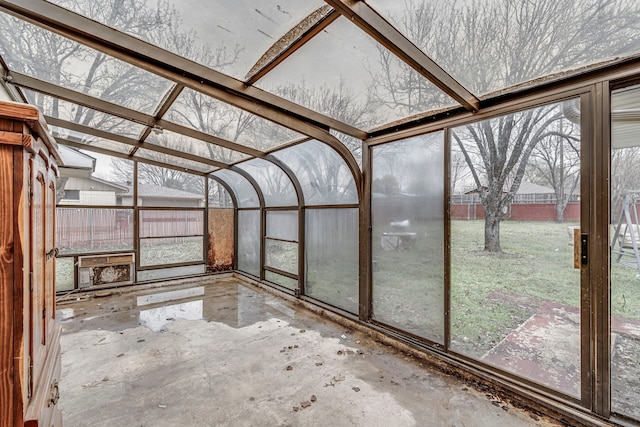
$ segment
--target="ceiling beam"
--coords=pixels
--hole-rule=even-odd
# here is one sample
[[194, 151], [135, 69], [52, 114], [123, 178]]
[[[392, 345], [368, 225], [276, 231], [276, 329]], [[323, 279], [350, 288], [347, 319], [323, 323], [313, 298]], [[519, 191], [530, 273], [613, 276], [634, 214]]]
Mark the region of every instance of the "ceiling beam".
[[360, 139], [366, 138], [366, 132], [344, 123], [252, 86], [248, 86], [243, 82], [146, 42], [42, 0], [0, 0], [0, 9], [8, 13], [133, 65], [247, 111], [306, 135], [319, 139], [331, 128]]
[[262, 157], [265, 153], [261, 151], [233, 142], [184, 126], [163, 120], [158, 120], [153, 116], [84, 94], [15, 72], [10, 72], [11, 83], [17, 86], [32, 90], [60, 99], [67, 101], [130, 121], [138, 123], [151, 128], [157, 125], [166, 130], [174, 132], [193, 138], [205, 141], [212, 144], [255, 157]]
[[[310, 40], [338, 18], [341, 15], [328, 5], [324, 5], [303, 19], [299, 25], [307, 25], [302, 30], [297, 26], [288, 32], [272, 45], [256, 63], [247, 75], [246, 84], [252, 85], [281, 63]], [[287, 40], [294, 38], [293, 42], [287, 44]]]
[[324, 0], [331, 6], [401, 59], [430, 81], [436, 86], [462, 105], [467, 111], [476, 112], [479, 108], [479, 99], [452, 77], [378, 13], [362, 0]]
[[[158, 109], [154, 117], [156, 121], [161, 119], [171, 107], [177, 98], [182, 92], [184, 90], [184, 86], [176, 84], [165, 96]], [[139, 138], [139, 142], [144, 142], [154, 128], [154, 127], [147, 126]], [[135, 147], [129, 152], [132, 157], [139, 148]]]
[[[132, 147], [148, 149], [148, 150], [169, 155], [218, 168], [230, 168], [231, 165], [221, 162], [196, 155], [165, 147], [145, 142], [141, 142], [136, 139], [114, 134], [75, 123], [45, 115], [46, 122], [51, 125], [93, 136], [104, 139], [132, 146]], [[129, 157], [134, 156], [130, 152]], [[64, 141], [74, 141], [66, 139]], [[90, 144], [86, 147], [92, 147]]]
[[95, 152], [98, 153], [128, 160], [134, 160], [139, 162], [161, 167], [187, 172], [195, 175], [204, 176], [208, 175], [211, 172], [203, 172], [184, 167], [180, 167], [172, 164], [156, 161], [140, 158], [133, 159], [127, 154], [115, 152], [110, 150], [95, 146], [88, 145], [60, 138], [55, 138], [58, 144]]

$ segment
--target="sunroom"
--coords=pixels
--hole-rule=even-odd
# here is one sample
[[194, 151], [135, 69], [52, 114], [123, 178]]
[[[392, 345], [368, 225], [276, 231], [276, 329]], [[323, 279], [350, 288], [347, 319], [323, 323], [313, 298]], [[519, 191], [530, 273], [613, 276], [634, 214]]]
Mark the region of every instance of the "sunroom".
[[532, 408], [568, 423], [639, 425], [640, 421], [640, 133], [640, 4], [632, 0], [449, 1], [317, 0], [212, 1], [205, 4], [189, 0], [0, 0], [0, 99], [37, 107], [59, 152], [55, 167], [55, 238], [43, 251], [52, 253], [56, 300], [65, 305], [82, 295], [173, 281], [231, 277], [400, 345], [453, 372], [526, 401]]

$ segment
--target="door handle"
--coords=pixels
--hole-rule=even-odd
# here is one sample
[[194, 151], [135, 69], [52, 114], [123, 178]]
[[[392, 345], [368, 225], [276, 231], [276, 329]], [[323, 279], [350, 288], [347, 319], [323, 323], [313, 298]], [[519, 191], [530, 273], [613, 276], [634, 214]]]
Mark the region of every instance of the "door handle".
[[59, 250], [58, 248], [52, 248], [46, 255], [46, 259], [48, 260], [52, 258], [54, 258], [58, 256]]
[[586, 266], [588, 263], [588, 233], [581, 233], [577, 227], [574, 231], [573, 241], [574, 251], [574, 268], [579, 270], [582, 266]]
[[586, 266], [588, 263], [588, 234], [586, 233], [582, 233], [581, 236], [581, 254], [580, 259], [581, 265]]

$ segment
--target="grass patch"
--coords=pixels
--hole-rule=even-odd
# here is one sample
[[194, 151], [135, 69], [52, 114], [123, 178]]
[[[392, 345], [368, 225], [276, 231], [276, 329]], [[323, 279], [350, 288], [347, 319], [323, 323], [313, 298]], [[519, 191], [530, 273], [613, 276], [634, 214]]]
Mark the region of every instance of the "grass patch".
[[55, 275], [55, 279], [56, 291], [69, 291], [74, 289], [74, 257], [62, 257], [60, 258], [56, 258], [55, 262], [56, 268]]

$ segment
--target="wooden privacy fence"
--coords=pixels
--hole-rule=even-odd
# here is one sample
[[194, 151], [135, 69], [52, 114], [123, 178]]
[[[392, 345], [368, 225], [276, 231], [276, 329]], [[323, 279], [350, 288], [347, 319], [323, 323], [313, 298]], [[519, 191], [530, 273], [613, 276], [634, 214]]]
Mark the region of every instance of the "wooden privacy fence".
[[[134, 223], [134, 209], [63, 208], [57, 208], [56, 213], [56, 243], [62, 253], [68, 253], [133, 249]], [[203, 211], [159, 210], [157, 211], [140, 211], [140, 238], [204, 235], [204, 220]]]

